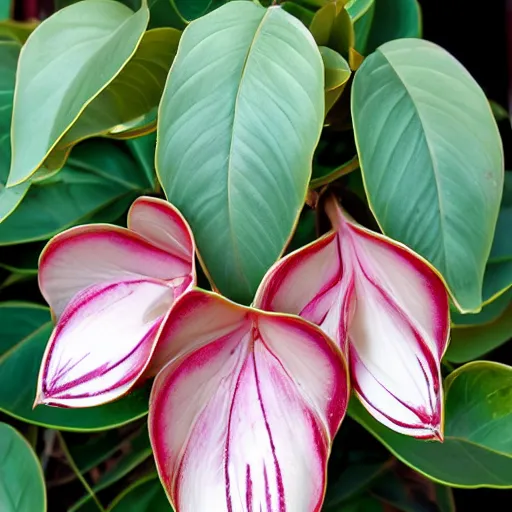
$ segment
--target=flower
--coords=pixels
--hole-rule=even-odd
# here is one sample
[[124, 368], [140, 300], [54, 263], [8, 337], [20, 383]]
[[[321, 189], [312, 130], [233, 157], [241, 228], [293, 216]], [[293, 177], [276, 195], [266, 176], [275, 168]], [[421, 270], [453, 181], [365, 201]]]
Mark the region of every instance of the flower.
[[407, 247], [384, 236], [373, 232], [355, 223], [340, 207], [333, 197], [327, 200], [326, 209], [334, 229], [320, 239], [280, 260], [266, 275], [254, 301], [255, 307], [270, 311], [280, 311], [299, 315], [319, 325], [348, 356], [352, 387], [366, 409], [380, 422], [398, 432], [420, 438], [442, 440], [443, 416], [442, 386], [440, 371], [440, 360], [447, 346], [449, 335], [449, 300], [443, 281], [425, 261]]
[[39, 376], [36, 403], [67, 407], [88, 407], [114, 400], [129, 391], [141, 376], [149, 362], [164, 319], [168, 316], [176, 299], [195, 285], [194, 238], [186, 222], [179, 212], [166, 201], [148, 197], [140, 197], [133, 204], [128, 215], [128, 229], [104, 224], [89, 225], [72, 228], [54, 237], [46, 246], [40, 258], [39, 271], [39, 286], [57, 321], [44, 355]]
[[158, 472], [174, 509], [178, 512], [193, 512], [211, 510], [217, 512], [287, 510], [297, 512], [320, 512], [325, 489], [327, 461], [333, 438], [346, 411], [349, 393], [348, 374], [343, 356], [331, 340], [317, 327], [299, 317], [265, 312], [235, 304], [214, 293], [194, 289], [178, 300], [163, 329], [152, 363], [156, 369], [170, 361], [156, 377], [150, 399], [149, 430]]

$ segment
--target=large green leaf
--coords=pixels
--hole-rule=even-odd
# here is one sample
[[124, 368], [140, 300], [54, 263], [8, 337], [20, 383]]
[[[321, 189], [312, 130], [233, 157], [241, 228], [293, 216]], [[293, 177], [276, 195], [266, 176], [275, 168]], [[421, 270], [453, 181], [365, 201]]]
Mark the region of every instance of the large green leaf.
[[[49, 169], [58, 169], [62, 167], [72, 147], [79, 141], [98, 135], [125, 136], [133, 131], [137, 134], [147, 132], [156, 126], [156, 118], [148, 114], [158, 107], [168, 73], [177, 50], [181, 32], [172, 28], [157, 28], [146, 32], [133, 56], [116, 77], [85, 109], [78, 119], [62, 138], [45, 161], [45, 167]], [[133, 121], [140, 119], [143, 123], [136, 123], [135, 130], [131, 128]]]
[[375, 216], [385, 234], [404, 243], [430, 261], [445, 278], [457, 307], [463, 312], [478, 311], [482, 303], [482, 286], [485, 266], [490, 252], [503, 186], [503, 154], [500, 136], [485, 95], [467, 71], [447, 52], [433, 43], [415, 39], [402, 39], [385, 44], [367, 58], [356, 74], [352, 89], [352, 112], [361, 168], [369, 201]]
[[10, 426], [4, 423], [0, 423], [0, 511], [5, 512], [46, 512], [46, 493], [43, 473], [37, 456], [27, 441], [15, 430]]
[[[349, 414], [377, 438], [399, 459], [409, 466], [433, 480], [445, 485], [470, 488], [481, 487], [512, 488], [512, 445], [510, 441], [510, 429], [502, 435], [502, 448], [508, 447], [507, 451], [499, 452], [495, 450], [496, 442], [489, 437], [471, 435], [469, 423], [467, 429], [462, 428], [466, 419], [470, 419], [473, 413], [458, 406], [453, 401], [460, 399], [460, 394], [451, 395], [452, 391], [448, 388], [445, 424], [445, 438], [443, 443], [419, 440], [393, 432], [381, 424], [368, 414], [360, 402], [353, 400], [350, 405]], [[501, 387], [494, 388], [497, 398], [503, 395], [505, 403], [508, 408], [507, 419], [497, 418], [503, 425], [510, 422], [510, 411], [512, 411], [509, 400], [511, 386], [509, 382], [508, 389]], [[492, 419], [488, 416], [490, 410], [488, 407], [484, 414], [480, 415], [482, 430], [487, 431]], [[484, 395], [472, 387], [472, 392], [485, 401]], [[485, 404], [477, 401], [472, 403], [481, 409], [485, 409]], [[505, 408], [499, 409], [505, 414]], [[480, 425], [473, 425], [474, 430]], [[470, 395], [466, 400], [472, 400]]]
[[448, 413], [446, 417], [446, 429], [454, 435], [467, 441], [512, 458], [512, 441], [510, 435], [512, 431], [512, 367], [500, 363], [484, 361], [475, 361], [462, 366], [450, 374], [445, 381], [446, 407]]
[[404, 38], [419, 38], [422, 34], [422, 25], [420, 5], [417, 0], [374, 0], [373, 4], [374, 6], [371, 18], [371, 23], [363, 52], [366, 56], [371, 53], [381, 45], [392, 40]]
[[12, 110], [12, 105], [14, 94], [15, 78], [18, 59], [21, 48], [20, 44], [14, 41], [0, 41], [0, 222], [6, 218], [16, 207], [23, 198], [29, 187], [29, 183], [23, 183], [11, 188], [5, 188], [9, 172], [10, 160], [11, 162], [10, 134]]
[[81, 409], [66, 409], [44, 406], [38, 406], [32, 410], [40, 364], [45, 348], [53, 327], [48, 309], [43, 307], [27, 303], [0, 303], [0, 411], [27, 422], [64, 430], [99, 430], [111, 428], [130, 422], [145, 415], [148, 409], [148, 386], [141, 388], [121, 400], [100, 407]]
[[484, 355], [512, 339], [512, 302], [508, 306], [499, 317], [489, 324], [474, 326], [452, 328], [451, 333], [451, 341], [445, 356], [446, 360], [456, 363], [464, 363], [475, 359]]
[[128, 488], [114, 500], [107, 512], [172, 512], [173, 510], [167, 498], [164, 490], [156, 474], [153, 474], [138, 481]]
[[[75, 148], [63, 170], [54, 176], [38, 183], [33, 183], [27, 195], [17, 208], [0, 226], [0, 245], [9, 245], [48, 239], [62, 230], [77, 224], [93, 221], [101, 221], [108, 222], [114, 220], [126, 209], [136, 196], [151, 190], [151, 186], [141, 168], [122, 150], [113, 143], [100, 140], [87, 141]], [[113, 213], [105, 208], [109, 206], [122, 209]], [[93, 219], [92, 214], [98, 214]]]
[[291, 234], [304, 201], [311, 172], [311, 159], [322, 128], [324, 109], [324, 81], [322, 59], [313, 38], [302, 24], [279, 7], [263, 8], [251, 2], [234, 1], [193, 22], [183, 33], [178, 52], [167, 82], [159, 113], [156, 157], [157, 171], [167, 198], [181, 210], [192, 226], [202, 260], [216, 287], [229, 297], [243, 303], [249, 302], [265, 272], [281, 254]]
[[87, 106], [116, 76], [134, 53], [148, 24], [149, 13], [145, 0], [140, 9], [135, 13], [121, 3], [110, 0], [87, 0], [69, 6], [51, 16], [40, 24], [30, 36], [26, 42], [18, 64], [13, 116], [12, 137], [13, 154], [8, 184], [14, 185], [24, 181], [36, 172], [50, 152]]

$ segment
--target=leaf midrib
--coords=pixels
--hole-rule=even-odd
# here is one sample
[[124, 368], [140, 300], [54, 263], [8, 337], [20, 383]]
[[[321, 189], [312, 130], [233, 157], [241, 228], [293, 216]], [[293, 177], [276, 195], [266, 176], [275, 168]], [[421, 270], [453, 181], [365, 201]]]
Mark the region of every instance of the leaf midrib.
[[240, 252], [234, 231], [232, 207], [231, 179], [232, 173], [233, 149], [235, 138], [235, 127], [237, 123], [238, 109], [239, 107], [240, 93], [243, 87], [248, 66], [254, 47], [261, 33], [264, 24], [272, 9], [268, 8], [265, 12], [262, 17], [255, 32], [251, 42], [247, 50], [242, 69], [234, 105], [233, 114], [233, 119], [231, 127], [231, 139], [229, 145], [227, 172], [226, 179], [227, 185], [226, 189], [227, 193], [227, 212], [228, 216], [229, 232], [231, 239], [236, 263], [237, 267], [241, 270], [240, 274], [250, 295], [251, 293], [251, 286], [242, 266], [241, 265]]

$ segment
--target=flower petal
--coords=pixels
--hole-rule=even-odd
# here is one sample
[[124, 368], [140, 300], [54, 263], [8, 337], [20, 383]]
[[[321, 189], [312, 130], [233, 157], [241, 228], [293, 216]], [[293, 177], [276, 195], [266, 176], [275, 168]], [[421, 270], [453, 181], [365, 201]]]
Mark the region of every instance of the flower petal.
[[331, 231], [323, 237], [280, 260], [266, 274], [255, 296], [254, 306], [263, 310], [296, 314], [320, 326], [336, 343], [347, 354], [347, 339], [348, 324], [353, 308], [353, 298], [354, 282], [352, 269], [341, 259], [337, 234]]
[[447, 346], [449, 331], [448, 295], [441, 279], [428, 264], [408, 248], [384, 236], [372, 232], [356, 224], [343, 213], [335, 200], [331, 199], [327, 203], [327, 210], [335, 231], [307, 247], [293, 253], [273, 267], [257, 293], [255, 305], [272, 311], [279, 310], [300, 315], [317, 323], [344, 349], [343, 334], [348, 331], [351, 376], [356, 393], [369, 411], [380, 421], [398, 432], [423, 438], [442, 438], [442, 395], [440, 375], [440, 360]]
[[135, 200], [129, 211], [127, 224], [129, 229], [139, 234], [156, 246], [170, 254], [182, 259], [188, 264], [194, 264], [194, 256], [195, 247], [192, 233], [185, 219], [177, 209], [167, 201], [156, 198], [143, 196]]
[[134, 280], [92, 286], [77, 295], [64, 311], [51, 337], [44, 355], [39, 378], [36, 403], [68, 407], [86, 407], [98, 405], [115, 399], [126, 393], [136, 382], [148, 364], [159, 328], [174, 299], [174, 289], [152, 280]]
[[[158, 374], [151, 395], [149, 425], [154, 454], [160, 476], [176, 512], [196, 512], [200, 510], [231, 511], [266, 511], [283, 510], [311, 512], [320, 510], [324, 492], [326, 464], [332, 438], [345, 412], [348, 399], [347, 375], [341, 354], [320, 330], [298, 318], [269, 314], [234, 305], [214, 294], [205, 294], [206, 298], [196, 309], [197, 299], [192, 291], [181, 299], [183, 316], [171, 315], [167, 321], [173, 336], [164, 341], [169, 344], [187, 339], [192, 352], [183, 344], [177, 352], [182, 354]], [[207, 303], [215, 312], [214, 317], [223, 315], [234, 320], [231, 330], [226, 322], [220, 331], [210, 331], [210, 315], [206, 315]]]
[[[187, 225], [173, 207], [162, 206], [161, 201], [139, 198], [132, 207], [132, 223], [137, 227], [147, 219], [148, 227], [145, 231], [148, 239], [130, 230], [110, 225], [91, 225], [72, 228], [54, 237], [48, 244], [41, 255], [39, 266], [39, 284], [41, 291], [58, 319], [69, 301], [80, 291], [92, 285], [128, 279], [147, 278], [159, 279], [165, 281], [174, 281], [174, 286], [183, 291], [195, 282], [193, 243]], [[175, 234], [180, 230], [182, 237]], [[167, 210], [168, 216], [162, 214]]]

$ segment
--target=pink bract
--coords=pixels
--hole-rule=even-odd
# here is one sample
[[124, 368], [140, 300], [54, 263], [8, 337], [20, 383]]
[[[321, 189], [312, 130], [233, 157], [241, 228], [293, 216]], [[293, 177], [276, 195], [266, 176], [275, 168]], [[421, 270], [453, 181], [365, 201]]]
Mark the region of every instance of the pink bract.
[[334, 229], [320, 239], [280, 260], [266, 275], [255, 299], [255, 307], [270, 311], [280, 311], [299, 315], [319, 325], [348, 356], [352, 385], [358, 397], [369, 412], [382, 423], [395, 431], [419, 438], [442, 439], [443, 413], [440, 361], [448, 343], [449, 333], [449, 305], [447, 292], [442, 280], [426, 262], [405, 246], [357, 224], [343, 212], [335, 199], [327, 199], [326, 209]]
[[176, 512], [195, 512], [205, 510], [220, 512], [273, 510], [301, 512], [316, 512], [320, 510], [325, 488], [326, 466], [332, 440], [346, 411], [349, 391], [344, 357], [329, 338], [317, 327], [297, 317], [268, 313], [237, 305], [213, 293], [194, 290], [178, 300], [173, 313], [167, 320], [155, 354], [155, 364], [167, 360], [171, 361], [156, 377], [150, 401], [149, 428], [157, 466], [163, 485]]
[[57, 322], [43, 358], [38, 384], [36, 403], [68, 407], [84, 407], [98, 405], [115, 399], [124, 394], [137, 382], [148, 364], [163, 321], [168, 315], [176, 299], [195, 285], [194, 240], [187, 223], [178, 211], [166, 201], [142, 196], [134, 202], [129, 212], [127, 229], [111, 225], [91, 225], [72, 228], [54, 237], [45, 248], [40, 259], [39, 282], [41, 292], [51, 307]]

